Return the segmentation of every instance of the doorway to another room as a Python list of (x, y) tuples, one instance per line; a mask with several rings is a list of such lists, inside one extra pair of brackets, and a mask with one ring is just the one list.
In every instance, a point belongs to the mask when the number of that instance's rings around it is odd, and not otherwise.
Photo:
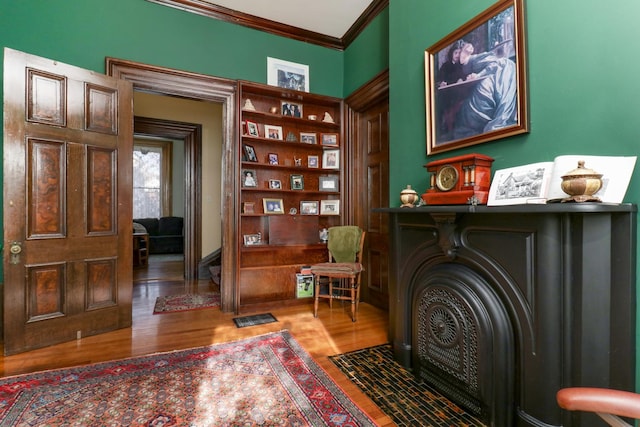
[[(220, 217), (221, 183), (221, 166), (209, 166), (203, 172), (203, 165), (220, 165), (222, 148), (222, 109), (220, 104), (207, 101), (180, 99), (175, 97), (134, 92), (134, 96), (133, 207), (134, 227), (144, 226), (145, 230), (141, 230), (143, 238), (137, 240), (134, 228), (134, 282), (151, 281), (182, 280), (186, 289), (202, 275), (202, 258), (218, 251), (221, 245), (221, 221)], [(143, 257), (136, 253), (136, 247), (142, 247)]]

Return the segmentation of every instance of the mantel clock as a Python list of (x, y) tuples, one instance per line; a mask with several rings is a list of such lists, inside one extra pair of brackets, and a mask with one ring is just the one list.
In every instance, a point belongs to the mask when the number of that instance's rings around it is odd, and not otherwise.
[(491, 180), (491, 165), (494, 159), (485, 155), (475, 154), (469, 154), (430, 162), (424, 166), (430, 174), (430, 186), (422, 196), (423, 201), (429, 205), (466, 204), (487, 204)]

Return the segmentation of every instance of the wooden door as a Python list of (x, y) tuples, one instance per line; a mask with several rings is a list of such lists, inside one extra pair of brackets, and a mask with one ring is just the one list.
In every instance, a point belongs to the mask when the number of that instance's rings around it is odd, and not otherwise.
[(132, 268), (132, 83), (9, 49), (4, 50), (4, 256), (4, 297), (3, 310), (4, 354), (8, 355), (125, 327), (131, 326)]
[(388, 309), (389, 302), (388, 287), (389, 268), (388, 239), (388, 216), (378, 213), (372, 212), (372, 208), (389, 207), (389, 132), (388, 73), (384, 72), (348, 98), (351, 148), (350, 153), (353, 158), (352, 177), (349, 193), (354, 199), (350, 201), (354, 215), (353, 222), (367, 231), (363, 261), (365, 269), (362, 279), (362, 290), (363, 300), (379, 308)]

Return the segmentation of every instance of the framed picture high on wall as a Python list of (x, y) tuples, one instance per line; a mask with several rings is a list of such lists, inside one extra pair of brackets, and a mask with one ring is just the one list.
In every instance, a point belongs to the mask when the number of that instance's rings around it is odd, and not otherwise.
[(501, 0), (426, 50), (425, 54), (427, 154), (434, 154), (508, 137), (529, 131), (526, 73), (526, 62), (523, 0)]
[(283, 88), (307, 92), (309, 92), (309, 67), (308, 65), (296, 63), (275, 58), (267, 57), (267, 84)]

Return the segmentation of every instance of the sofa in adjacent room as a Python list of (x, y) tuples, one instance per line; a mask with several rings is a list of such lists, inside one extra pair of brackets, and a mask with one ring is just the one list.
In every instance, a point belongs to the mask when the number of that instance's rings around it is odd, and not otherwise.
[(149, 235), (149, 254), (182, 254), (184, 250), (183, 218), (179, 217), (169, 216), (170, 217), (152, 218), (142, 218), (133, 220), (134, 223), (141, 224)]

